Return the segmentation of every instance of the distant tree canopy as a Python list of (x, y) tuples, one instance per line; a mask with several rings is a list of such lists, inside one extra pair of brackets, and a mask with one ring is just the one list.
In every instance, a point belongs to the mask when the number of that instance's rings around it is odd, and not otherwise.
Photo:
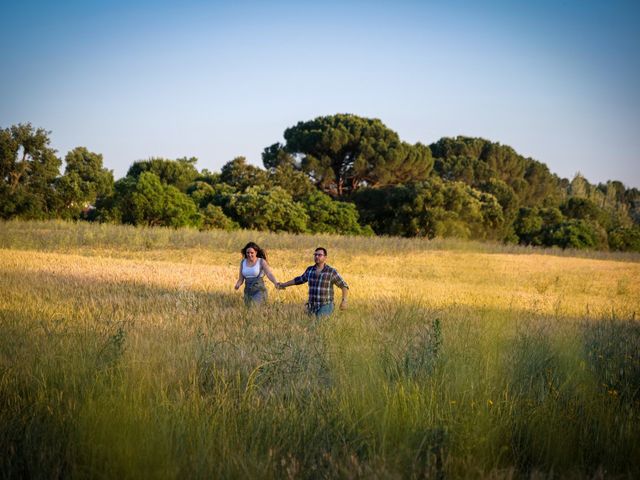
[(377, 234), (405, 236), (446, 237), (495, 239), (501, 235), (504, 219), (501, 207), (494, 196), (472, 188), (462, 182), (445, 182), (438, 178), (434, 178), (427, 182), (385, 187), (378, 189), (364, 189), (356, 193), (352, 197), (360, 212), (363, 221), (369, 223)]
[(55, 185), (56, 179), (59, 175), (60, 159), (56, 157), (55, 150), (49, 147), (50, 142), (49, 133), (43, 129), (35, 129), (28, 123), (0, 130), (0, 174), (2, 181), (0, 185), (0, 216), (5, 219), (16, 217), (27, 219), (43, 219), (55, 217), (57, 204)]
[(266, 171), (247, 164), (243, 157), (238, 157), (224, 165), (218, 182), (211, 184), (200, 181), (194, 183), (188, 191), (194, 200), (204, 212), (205, 224), (209, 226), (216, 225), (220, 228), (231, 229), (240, 227), (261, 230), (299, 232), (323, 232), (362, 235), (374, 234), (371, 230), (360, 226), (357, 209), (352, 203), (338, 202), (318, 190), (304, 173), (295, 170), (291, 164), (283, 163)]
[(195, 166), (197, 160), (195, 157), (189, 158), (184, 157), (174, 160), (170, 160), (162, 158), (151, 158), (147, 160), (136, 161), (129, 169), (127, 176), (137, 178), (144, 172), (152, 172), (163, 182), (176, 188), (181, 191), (185, 191), (188, 187), (196, 178), (199, 174)]
[(405, 143), (379, 120), (339, 114), (298, 123), (284, 132), (285, 144), (274, 143), (262, 152), (264, 169), (247, 163), (245, 157), (236, 157), (223, 165), (220, 172), (198, 171), (196, 158), (152, 158), (134, 162), (124, 177), (115, 182), (111, 171), (103, 167), (102, 155), (78, 146), (66, 154), (64, 174), (59, 173), (62, 162), (50, 145), (49, 132), (24, 123), (0, 130), (0, 218), (92, 220), (154, 226), (233, 230), (240, 228), (275, 231), (347, 234), (469, 238), (576, 249), (604, 249), (640, 252), (640, 191), (613, 180), (593, 186), (580, 173), (570, 180), (553, 175), (545, 164), (518, 154), (513, 148), (480, 138), (461, 137), (443, 138), (430, 145)]
[(513, 190), (520, 206), (532, 206), (543, 202), (547, 206), (559, 204), (563, 196), (559, 178), (550, 173), (546, 165), (518, 154), (510, 147), (491, 142), (484, 139), (458, 136), (454, 138), (443, 138), (430, 146), (435, 160), (435, 170), (442, 179), (454, 181), (462, 181), (475, 188), (484, 189), (493, 181), (501, 181)]
[(522, 243), (537, 246), (559, 246), (563, 248), (588, 249), (599, 248), (604, 250), (607, 246), (607, 234), (599, 224), (585, 220), (565, 217), (560, 210), (554, 207), (524, 207), (520, 211), (514, 226), (516, 234)]
[(363, 186), (375, 187), (409, 181), (427, 179), (434, 163), (429, 148), (421, 144), (411, 145), (401, 141), (396, 133), (388, 128), (379, 119), (371, 119), (345, 114), (320, 117), (313, 120), (300, 123), (284, 131), (285, 145), (275, 144), (266, 148), (263, 154), (263, 162), (266, 168), (272, 168), (285, 164), (296, 164), (324, 191), (339, 197), (351, 193)]
[(241, 191), (253, 186), (258, 186), (266, 189), (268, 183), (268, 175), (266, 171), (252, 165), (247, 164), (245, 157), (237, 157), (224, 165), (221, 172), (220, 181), (232, 186)]
[(186, 226), (198, 226), (201, 221), (196, 205), (189, 197), (174, 186), (162, 181), (158, 175), (151, 171), (143, 171), (138, 176), (128, 175), (116, 182), (113, 196), (98, 204), (97, 213), (97, 218), (104, 221), (120, 222), (137, 225), (181, 227)]
[(114, 183), (113, 173), (103, 167), (102, 155), (88, 151), (85, 147), (78, 147), (67, 153), (65, 160), (66, 165), (64, 175), (56, 180), (56, 187), (61, 203), (61, 214), (62, 218), (78, 219), (86, 208), (95, 204), (98, 199), (106, 198), (113, 193)]

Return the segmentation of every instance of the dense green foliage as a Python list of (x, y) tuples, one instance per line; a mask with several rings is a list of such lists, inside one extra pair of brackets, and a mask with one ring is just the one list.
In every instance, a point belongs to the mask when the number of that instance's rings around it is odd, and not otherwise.
[(427, 182), (386, 187), (379, 189), (364, 189), (352, 196), (362, 214), (363, 221), (370, 223), (374, 231), (403, 236), (447, 237), (470, 238), (493, 238), (494, 233), (501, 231), (504, 221), (501, 208), (495, 197), (470, 187), (462, 182), (444, 182), (436, 177)]
[(94, 205), (97, 199), (108, 197), (113, 193), (114, 183), (113, 173), (102, 167), (103, 162), (102, 155), (91, 152), (84, 147), (77, 147), (68, 153), (65, 158), (65, 175), (56, 179), (56, 190), (62, 203), (60, 213), (63, 218), (78, 219), (89, 205)]
[(525, 206), (557, 204), (562, 197), (559, 178), (551, 174), (545, 165), (532, 159), (522, 157), (511, 148), (479, 138), (458, 137), (456, 138), (444, 138), (430, 146), (436, 160), (435, 169), (441, 178), (448, 180), (457, 180), (462, 181), (473, 187), (482, 189), (489, 188), (489, 184), (497, 180), (503, 182), (515, 192), (519, 205)]
[(199, 174), (195, 166), (197, 158), (180, 158), (175, 161), (161, 158), (151, 158), (148, 160), (135, 162), (129, 169), (126, 177), (138, 178), (142, 173), (147, 172), (153, 173), (165, 184), (171, 185), (182, 191), (186, 190)]
[[(299, 122), (296, 126), (286, 129), (284, 133), (286, 144), (281, 147), (277, 144), (265, 149), (265, 166), (272, 167), (283, 162), (290, 162), (292, 157), (299, 160), (301, 169), (308, 174), (321, 189), (334, 194), (341, 195), (354, 191), (363, 186), (374, 187), (428, 178), (433, 162), (430, 149), (421, 144), (411, 145), (401, 141), (397, 133), (389, 129), (379, 119), (369, 119), (351, 115), (337, 115), (321, 117), (305, 122)], [(280, 149), (291, 155), (281, 155)]]
[(67, 153), (65, 173), (61, 177), (59, 169), (62, 162), (50, 146), (49, 132), (42, 129), (35, 129), (29, 124), (21, 124), (0, 130), (0, 218), (45, 219), (52, 218), (79, 219), (83, 211), (102, 197), (109, 195), (113, 188), (113, 173), (102, 167), (102, 156), (88, 151), (85, 147), (79, 147)]
[(410, 146), (379, 120), (341, 114), (301, 122), (284, 131), (285, 144), (276, 143), (264, 149), (262, 156), (265, 169), (248, 164), (243, 156), (225, 163), (220, 172), (198, 171), (195, 158), (166, 159), (156, 158), (134, 162), (125, 177), (114, 183), (112, 172), (102, 167), (102, 156), (79, 146), (66, 155), (64, 176), (58, 171), (62, 162), (50, 147), (49, 132), (23, 124), (0, 130), (0, 218), (46, 219), (53, 218), (94, 220), (133, 224), (232, 230), (237, 228), (297, 232), (321, 232), (354, 235), (384, 235), (469, 238), (565, 248), (640, 251), (640, 191), (615, 180), (593, 186), (579, 173), (570, 181), (552, 174), (545, 164), (517, 153), (513, 148), (480, 138), (443, 138), (428, 146), (418, 143)]
[(0, 192), (0, 215), (4, 218), (20, 217), (27, 219), (44, 219), (56, 216), (57, 197), (54, 185), (59, 173), (60, 160), (56, 156), (54, 150), (49, 147), (49, 133), (42, 129), (34, 130), (30, 124), (23, 124), (0, 130), (0, 173), (1, 177)]

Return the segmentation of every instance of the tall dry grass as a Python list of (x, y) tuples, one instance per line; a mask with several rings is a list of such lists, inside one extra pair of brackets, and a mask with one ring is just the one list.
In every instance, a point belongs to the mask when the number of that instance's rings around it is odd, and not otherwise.
[[(386, 238), (376, 239), (279, 235), (254, 232), (208, 233), (81, 224), (11, 222), (0, 224), (0, 467), (3, 477), (240, 478), (391, 478), (638, 477), (640, 452), (639, 416), (640, 398), (640, 327), (636, 317), (640, 301), (640, 265), (634, 257), (610, 255), (588, 258), (509, 247)], [(246, 311), (239, 292), (233, 292), (241, 248), (250, 238), (268, 249), (273, 270), (281, 281), (301, 273), (319, 244), (329, 249), (330, 261), (351, 285), (350, 309), (319, 323), (303, 314), (305, 287), (270, 292), (268, 307)]]

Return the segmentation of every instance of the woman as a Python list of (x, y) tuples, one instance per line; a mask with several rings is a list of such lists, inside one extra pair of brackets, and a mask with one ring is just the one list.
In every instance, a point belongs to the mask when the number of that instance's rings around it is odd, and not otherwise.
[(267, 297), (267, 290), (262, 277), (266, 275), (273, 284), (277, 287), (278, 283), (267, 262), (266, 254), (255, 242), (249, 242), (241, 251), (243, 258), (240, 265), (239, 278), (234, 287), (236, 291), (245, 282), (244, 301), (247, 306), (256, 305), (266, 303)]

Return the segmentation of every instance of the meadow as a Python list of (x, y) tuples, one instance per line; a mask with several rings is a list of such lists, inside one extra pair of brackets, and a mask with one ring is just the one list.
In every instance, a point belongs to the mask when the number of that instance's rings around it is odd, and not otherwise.
[[(56, 222), (0, 222), (0, 477), (5, 478), (577, 478), (640, 478), (640, 255), (572, 252), (449, 240), (313, 236), (242, 231), (229, 233)], [(306, 285), (277, 292), (269, 283), (269, 305), (248, 311), (234, 289), (242, 246), (251, 239), (265, 248), (277, 279), (284, 282), (303, 272), (318, 245), (329, 249), (328, 263), (336, 267), (350, 285), (349, 308), (319, 322), (304, 314)]]

